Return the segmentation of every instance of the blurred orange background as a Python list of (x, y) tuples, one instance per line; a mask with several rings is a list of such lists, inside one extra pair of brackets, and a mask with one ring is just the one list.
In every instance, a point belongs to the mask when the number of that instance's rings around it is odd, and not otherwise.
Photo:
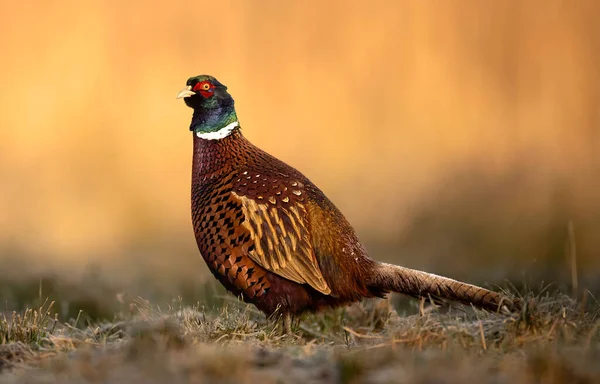
[(21, 260), (20, 273), (48, 270), (74, 273), (95, 264), (109, 275), (128, 280), (145, 270), (156, 279), (204, 279), (208, 272), (196, 249), (190, 223), (189, 200), (192, 137), (188, 129), (191, 111), (175, 96), (190, 75), (212, 74), (230, 88), (246, 136), (255, 144), (296, 167), (318, 184), (354, 225), (373, 257), (477, 282), (534, 276), (571, 281), (567, 255), (575, 253), (582, 286), (594, 284), (600, 268), (600, 23), (600, 2), (522, 1), (483, 2), (363, 1), (270, 1), (90, 2), (18, 2), (0, 1), (0, 85), (0, 261)]

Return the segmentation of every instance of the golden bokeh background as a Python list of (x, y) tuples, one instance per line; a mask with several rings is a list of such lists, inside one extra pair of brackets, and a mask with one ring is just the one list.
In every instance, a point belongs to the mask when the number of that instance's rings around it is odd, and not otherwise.
[(204, 279), (208, 273), (196, 250), (189, 217), (191, 135), (188, 129), (191, 111), (174, 97), (190, 75), (214, 74), (233, 94), (245, 135), (258, 146), (297, 167), (321, 187), (354, 225), (373, 257), (477, 282), (540, 277), (570, 281), (568, 255), (576, 255), (581, 284), (593, 284), (600, 269), (600, 51), (600, 3), (593, 1), (461, 1), (449, 2), (401, 1), (280, 1), (80, 2), (18, 2), (2, 0), (0, 31), (0, 262), (10, 274), (50, 270), (72, 274), (94, 265), (116, 281)]

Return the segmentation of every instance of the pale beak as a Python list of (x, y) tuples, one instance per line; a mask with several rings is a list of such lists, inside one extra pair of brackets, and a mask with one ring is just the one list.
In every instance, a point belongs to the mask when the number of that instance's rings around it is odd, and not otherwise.
[(196, 94), (196, 93), (191, 90), (192, 88), (191, 86), (187, 86), (181, 90), (177, 95), (176, 97), (177, 99), (189, 97)]

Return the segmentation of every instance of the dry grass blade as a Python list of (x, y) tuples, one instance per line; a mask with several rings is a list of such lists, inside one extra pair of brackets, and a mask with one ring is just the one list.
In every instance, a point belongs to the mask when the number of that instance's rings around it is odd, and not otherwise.
[(481, 337), (481, 341), (482, 345), (484, 351), (487, 351), (487, 346), (484, 332), (483, 328), (483, 324), (480, 320), (479, 322), (479, 328)]

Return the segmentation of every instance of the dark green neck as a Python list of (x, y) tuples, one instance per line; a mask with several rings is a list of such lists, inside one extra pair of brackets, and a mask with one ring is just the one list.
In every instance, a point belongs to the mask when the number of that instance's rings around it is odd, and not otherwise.
[(202, 107), (196, 108), (194, 110), (190, 127), (190, 130), (196, 133), (205, 133), (216, 132), (238, 120), (235, 110), (233, 100), (223, 100), (220, 102), (206, 108)]

